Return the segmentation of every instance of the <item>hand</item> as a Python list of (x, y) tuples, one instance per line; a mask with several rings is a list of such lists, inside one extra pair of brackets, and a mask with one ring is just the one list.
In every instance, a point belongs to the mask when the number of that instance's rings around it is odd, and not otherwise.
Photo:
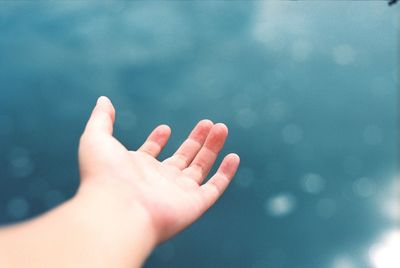
[(223, 160), (218, 170), (207, 182), (203, 183), (224, 144), (228, 131), (227, 127), (223, 124), (214, 124), (208, 120), (202, 120), (194, 128), (187, 139), (172, 156), (163, 161), (156, 159), (170, 137), (171, 131), (167, 125), (161, 125), (154, 129), (145, 142), (137, 151), (129, 151), (116, 139), (112, 135), (115, 116), (115, 111), (109, 99), (105, 97), (100, 97), (92, 113), (80, 142), (79, 155), (81, 178), (81, 189), (106, 193), (116, 200), (122, 200), (128, 207), (141, 208), (150, 219), (157, 244), (164, 241), (183, 229), (200, 217), (208, 208), (212, 206), (225, 190), (235, 173), (239, 164), (239, 157), (235, 154), (229, 154)]
[(203, 214), (219, 197), (228, 185), (237, 170), (240, 158), (235, 154), (230, 154), (225, 157), (216, 173), (205, 184), (203, 182), (223, 145), (227, 135), (227, 127), (222, 124), (214, 124), (208, 120), (200, 121), (174, 155), (161, 162), (156, 159), (170, 136), (170, 128), (164, 125), (157, 127), (149, 136), (145, 143), (136, 151), (129, 151), (119, 142), (112, 135), (115, 112), (111, 103), (106, 97), (101, 97), (93, 111), (82, 136), (79, 151), (81, 183), (76, 195), (69, 200), (45, 214), (23, 223), (0, 229), (0, 267), (98, 267), (140, 267), (156, 245), (172, 236), (190, 224)]

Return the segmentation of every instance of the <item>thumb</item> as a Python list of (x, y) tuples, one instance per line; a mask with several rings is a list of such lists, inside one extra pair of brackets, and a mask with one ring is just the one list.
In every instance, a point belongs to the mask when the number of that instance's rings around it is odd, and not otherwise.
[(113, 130), (113, 126), (115, 119), (115, 110), (110, 100), (106, 96), (102, 96), (98, 98), (95, 108), (94, 108), (90, 117), (87, 123), (85, 130), (86, 133), (96, 133), (100, 134), (101, 133), (105, 134), (112, 135)]

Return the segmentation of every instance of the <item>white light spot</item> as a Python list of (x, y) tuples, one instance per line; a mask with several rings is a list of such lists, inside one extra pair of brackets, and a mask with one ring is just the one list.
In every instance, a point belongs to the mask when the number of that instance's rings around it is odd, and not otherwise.
[(400, 192), (400, 183), (398, 183), (400, 180), (399, 176), (395, 176), (390, 184), (385, 187), (385, 190), (380, 191), (382, 195), (381, 196), (381, 202), (380, 206), (379, 211), (383, 212), (383, 216), (387, 217), (387, 218), (396, 222), (399, 222), (400, 218), (400, 204), (399, 200)]
[(355, 52), (351, 45), (347, 45), (349, 44), (345, 44), (343, 45), (339, 45), (333, 48), (333, 50), (332, 55), (335, 62), (340, 65), (347, 65), (353, 63), (355, 59)]
[(400, 218), (400, 206), (398, 203), (397, 198), (392, 198), (395, 200), (387, 200), (383, 205), (383, 211), (386, 217), (390, 218), (388, 219), (399, 220)]
[(380, 144), (383, 140), (383, 136), (381, 128), (375, 125), (370, 125), (366, 127), (365, 128), (363, 132), (363, 138), (365, 143), (369, 145), (376, 145)]
[(374, 181), (372, 179), (365, 177), (364, 177), (355, 181), (353, 185), (353, 189), (354, 193), (361, 197), (367, 198), (375, 194), (376, 189), (376, 185)]
[(297, 41), (296, 39), (292, 45), (291, 50), (293, 58), (295, 61), (302, 62), (308, 59), (312, 51), (312, 47), (311, 43), (307, 40), (302, 39), (298, 39)]
[(288, 193), (283, 193), (272, 197), (266, 201), (265, 206), (266, 211), (272, 216), (275, 217), (282, 217), (288, 215), (293, 212), (294, 208), (295, 210), (296, 201), (294, 196)]
[(316, 207), (317, 213), (320, 217), (326, 219), (330, 218), (335, 214), (336, 210), (336, 204), (334, 200), (328, 198), (324, 198), (324, 199), (319, 200)]
[(301, 180), (301, 186), (304, 191), (310, 193), (314, 194), (318, 194), (323, 191), (325, 186), (325, 182), (323, 178), (318, 174), (312, 173), (307, 173)]
[(290, 3), (270, 1), (262, 1), (257, 4), (256, 13), (254, 17), (254, 26), (252, 30), (252, 33), (255, 39), (265, 45), (267, 49), (272, 49), (276, 51), (286, 48), (289, 40), (300, 37), (309, 36), (309, 33), (312, 28), (312, 23), (307, 16), (294, 5)]
[(25, 198), (21, 197), (16, 197), (12, 199), (7, 203), (7, 211), (9, 216), (14, 219), (21, 219), (27, 216), (27, 215), (29, 211), (29, 205)]
[(374, 268), (400, 268), (400, 257), (399, 253), (400, 245), (400, 230), (395, 230), (385, 234), (382, 240), (370, 248), (369, 253), (370, 260)]
[(333, 263), (332, 268), (356, 268), (356, 266), (351, 258), (347, 256), (339, 256), (335, 258)]
[(282, 136), (285, 143), (290, 144), (295, 144), (299, 142), (303, 139), (303, 133), (302, 129), (298, 126), (294, 124), (288, 124), (290, 125), (286, 125), (282, 130)]

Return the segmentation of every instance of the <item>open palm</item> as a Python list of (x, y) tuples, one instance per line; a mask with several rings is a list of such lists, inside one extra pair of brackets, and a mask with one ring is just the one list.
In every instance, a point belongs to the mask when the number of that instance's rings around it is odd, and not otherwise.
[(92, 113), (81, 140), (79, 153), (82, 184), (87, 183), (110, 193), (114, 191), (123, 192), (128, 196), (129, 202), (141, 206), (149, 215), (158, 233), (159, 240), (164, 241), (190, 224), (203, 214), (221, 195), (230, 182), (236, 171), (239, 163), (239, 157), (235, 154), (230, 154), (225, 157), (216, 173), (207, 182), (203, 183), (225, 141), (228, 131), (226, 126), (220, 123), (214, 125), (210, 120), (203, 120), (198, 123), (187, 138), (172, 156), (162, 161), (156, 159), (170, 137), (171, 130), (167, 125), (161, 125), (154, 129), (145, 142), (137, 151), (129, 151), (116, 139), (112, 135), (115, 112), (111, 103), (106, 97), (101, 97)]

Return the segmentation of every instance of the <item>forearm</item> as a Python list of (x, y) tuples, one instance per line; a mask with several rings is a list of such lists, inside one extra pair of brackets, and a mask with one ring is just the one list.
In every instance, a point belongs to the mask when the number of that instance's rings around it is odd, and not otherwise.
[(0, 267), (130, 267), (140, 267), (155, 245), (156, 241), (152, 227), (146, 212), (133, 204), (126, 204), (105, 193), (84, 191), (84, 193), (79, 193), (70, 200), (53, 210), (33, 220), (0, 230)]
[(154, 129), (141, 147), (136, 151), (129, 150), (112, 136), (115, 114), (115, 110), (108, 98), (100, 97), (87, 124), (80, 141), (79, 154), (81, 185), (77, 194), (69, 201), (40, 217), (24, 223), (0, 230), (0, 267), (61, 267), (132, 268), (141, 266), (157, 243), (168, 239), (191, 224), (217, 201), (231, 181), (238, 167), (240, 159), (236, 154), (228, 154), (222, 161), (216, 173), (205, 182), (206, 178), (224, 143), (228, 133), (227, 127), (221, 123), (215, 124), (209, 120), (200, 121), (175, 153), (164, 161), (159, 161), (157, 157), (168, 141), (171, 131), (167, 125), (161, 125)]

